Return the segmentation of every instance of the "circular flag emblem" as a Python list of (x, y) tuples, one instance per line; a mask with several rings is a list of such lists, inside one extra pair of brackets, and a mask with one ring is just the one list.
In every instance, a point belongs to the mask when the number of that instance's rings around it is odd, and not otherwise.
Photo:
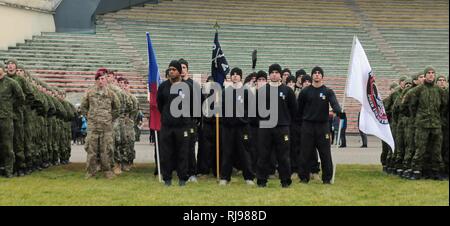
[(370, 71), (368, 77), (369, 75), (367, 86), (367, 96), (368, 102), (372, 111), (373, 112), (376, 119), (382, 124), (388, 124), (388, 120), (387, 115), (384, 108), (383, 102), (380, 96), (379, 96), (375, 82), (375, 78), (372, 73), (372, 71)]

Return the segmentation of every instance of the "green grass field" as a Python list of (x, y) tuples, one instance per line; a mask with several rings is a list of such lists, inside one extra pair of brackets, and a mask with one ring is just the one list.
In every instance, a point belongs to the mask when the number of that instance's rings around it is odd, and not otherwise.
[(449, 182), (428, 180), (410, 181), (387, 175), (381, 172), (381, 166), (375, 165), (337, 165), (336, 181), (334, 185), (324, 185), (317, 181), (312, 181), (306, 185), (295, 180), (290, 188), (282, 189), (277, 179), (269, 180), (268, 187), (262, 188), (246, 185), (241, 176), (233, 176), (231, 184), (223, 187), (218, 185), (214, 177), (200, 179), (198, 183), (189, 183), (184, 187), (179, 187), (175, 176), (172, 187), (167, 188), (158, 182), (158, 178), (153, 176), (153, 165), (147, 164), (138, 165), (132, 172), (125, 173), (112, 180), (105, 179), (101, 174), (95, 179), (84, 180), (84, 164), (70, 164), (70, 165), (54, 167), (25, 177), (9, 179), (0, 178), (0, 205), (125, 205), (149, 205), (153, 206), (192, 205), (241, 205), (245, 206), (249, 205), (301, 206), (332, 205), (355, 205), (359, 206), (374, 205), (378, 206), (393, 205), (432, 205), (449, 206)]

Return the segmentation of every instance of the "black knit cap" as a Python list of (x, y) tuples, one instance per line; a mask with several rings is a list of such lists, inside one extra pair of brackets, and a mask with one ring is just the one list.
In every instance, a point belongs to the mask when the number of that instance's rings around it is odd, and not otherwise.
[(311, 77), (316, 71), (319, 71), (321, 73), (322, 77), (324, 77), (324, 73), (322, 68), (318, 66), (316, 66), (312, 69), (311, 73)]
[(185, 64), (187, 68), (189, 68), (189, 64), (188, 63), (185, 59), (181, 58), (178, 60), (180, 64)]
[(302, 84), (306, 81), (310, 81), (308, 82), (312, 83), (312, 79), (311, 76), (307, 75), (303, 75), (305, 76), (302, 76), (301, 80), (301, 84)]
[(284, 74), (286, 72), (290, 73), (289, 74), (289, 75), (293, 75), (292, 74), (289, 68), (285, 68), (279, 73)]
[(270, 74), (274, 71), (278, 71), (280, 74), (282, 70), (280, 65), (278, 64), (273, 64), (269, 66), (269, 74)]
[(230, 74), (231, 76), (235, 74), (235, 73), (241, 76), (241, 79), (243, 74), (243, 73), (241, 69), (237, 67), (233, 68), (230, 72)]
[(261, 70), (257, 72), (256, 78), (257, 80), (262, 77), (266, 79), (267, 79), (267, 73), (265, 71)]
[(298, 76), (302, 76), (307, 75), (306, 71), (303, 69), (299, 69), (301, 70), (297, 70), (295, 73), (296, 78), (298, 78)]
[(290, 82), (292, 82), (296, 83), (296, 78), (293, 76), (291, 75), (287, 77), (286, 80), (286, 84)]
[(172, 60), (169, 65), (169, 67), (175, 67), (181, 75), (182, 72), (182, 68), (181, 63), (177, 60)]

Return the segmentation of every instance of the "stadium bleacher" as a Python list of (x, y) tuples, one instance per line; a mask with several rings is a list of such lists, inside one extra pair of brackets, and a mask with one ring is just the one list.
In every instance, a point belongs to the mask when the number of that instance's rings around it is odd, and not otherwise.
[[(163, 74), (168, 62), (173, 59), (184, 58), (189, 60), (191, 73), (199, 74), (203, 77), (210, 73), (211, 49), (215, 30), (212, 28), (216, 21), (220, 24), (219, 39), (224, 52), (231, 67), (238, 66), (247, 74), (251, 72), (251, 54), (254, 49), (258, 50), (257, 70), (267, 70), (268, 65), (276, 62), (294, 72), (303, 67), (308, 73), (313, 66), (319, 65), (324, 68), (326, 85), (334, 89), (340, 102), (342, 100), (353, 35), (357, 35), (362, 44), (377, 77), (378, 91), (385, 97), (388, 93), (388, 85), (401, 75), (422, 70), (428, 64), (434, 65), (441, 74), (449, 75), (448, 54), (448, 1), (442, 0), (387, 1), (377, 0), (338, 0), (324, 1), (290, 0), (273, 1), (269, 0), (242, 1), (234, 0), (164, 0), (157, 4), (150, 4), (96, 16), (96, 34), (64, 33), (44, 33), (5, 51), (0, 51), (0, 61), (14, 56), (35, 75), (50, 84), (64, 89), (69, 92), (82, 92), (92, 83), (95, 70), (100, 67), (111, 68), (127, 75), (131, 83), (132, 92), (139, 96), (143, 109), (147, 114), (146, 73), (147, 46), (145, 40), (145, 32), (149, 32), (154, 46), (161, 74)], [(360, 104), (348, 97), (346, 105), (348, 120), (348, 132), (357, 132), (356, 119)], [(392, 52), (402, 65), (406, 65), (407, 71), (400, 71), (396, 61), (392, 61), (385, 52)], [(368, 21), (381, 36), (376, 38), (366, 29)], [(363, 22), (357, 13), (361, 13), (368, 20)]]

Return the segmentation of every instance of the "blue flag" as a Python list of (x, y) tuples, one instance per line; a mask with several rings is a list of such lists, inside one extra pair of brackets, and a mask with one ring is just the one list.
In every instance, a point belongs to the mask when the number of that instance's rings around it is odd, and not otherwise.
[(230, 71), (229, 66), (221, 48), (218, 38), (218, 33), (216, 30), (215, 37), (213, 46), (212, 57), (211, 71), (212, 77), (213, 77), (215, 82), (220, 83), (222, 86), (225, 79), (225, 77), (229, 72)]

